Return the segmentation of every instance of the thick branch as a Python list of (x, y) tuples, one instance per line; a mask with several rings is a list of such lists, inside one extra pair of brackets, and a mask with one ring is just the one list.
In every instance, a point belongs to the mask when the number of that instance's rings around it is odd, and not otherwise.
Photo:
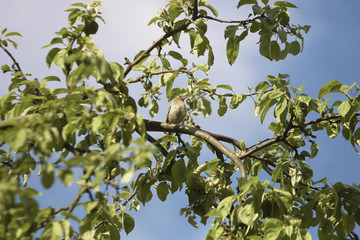
[(12, 127), (17, 124), (18, 124), (19, 121), (26, 121), (30, 119), (30, 118), (34, 118), (39, 116), (39, 114), (30, 114), (28, 115), (18, 116), (13, 118), (7, 119), (3, 121), (0, 121), (0, 130), (4, 130), (10, 127)]
[(183, 133), (195, 136), (200, 138), (211, 144), (213, 146), (218, 150), (220, 151), (229, 158), (239, 167), (242, 177), (247, 178), (247, 174), (245, 170), (245, 167), (239, 158), (239, 157), (229, 150), (215, 138), (208, 133), (208, 132), (201, 130), (197, 128), (186, 126), (174, 124), (164, 123), (154, 121), (146, 120), (144, 119), (147, 131), (159, 131), (174, 132)]
[(168, 153), (166, 149), (155, 139), (150, 135), (147, 133), (146, 132), (146, 137), (148, 141), (154, 145), (162, 154), (166, 157)]

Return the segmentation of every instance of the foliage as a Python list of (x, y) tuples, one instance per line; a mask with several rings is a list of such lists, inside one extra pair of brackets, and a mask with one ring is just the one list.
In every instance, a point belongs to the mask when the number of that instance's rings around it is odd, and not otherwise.
[[(251, 15), (247, 20), (229, 21), (217, 18), (217, 10), (205, 0), (172, 0), (149, 22), (163, 29), (164, 35), (147, 49), (141, 51), (124, 65), (108, 61), (94, 43), (92, 36), (97, 33), (101, 19), (100, 2), (76, 3), (69, 9), (68, 26), (59, 30), (46, 48), (50, 49), (46, 57), (47, 66), (61, 68), (62, 76), (48, 76), (41, 80), (24, 73), (9, 51), (9, 44), (18, 47), (12, 38), (21, 34), (2, 30), (0, 46), (13, 62), (11, 66), (4, 64), (1, 68), (5, 74), (12, 74), (8, 93), (0, 98), (0, 155), (0, 239), (30, 239), (37, 235), (44, 239), (119, 239), (121, 230), (128, 234), (136, 227), (129, 210), (138, 210), (156, 195), (162, 201), (166, 201), (168, 195), (184, 188), (190, 203), (180, 211), (195, 228), (199, 222), (212, 224), (206, 239), (312, 239), (307, 229), (317, 226), (319, 239), (357, 239), (354, 228), (360, 225), (360, 187), (339, 183), (329, 186), (324, 179), (314, 183), (312, 170), (306, 161), (316, 157), (319, 148), (315, 140), (314, 131), (325, 131), (330, 138), (342, 135), (357, 151), (360, 144), (359, 112), (360, 106), (359, 86), (355, 83), (351, 87), (334, 80), (319, 89), (318, 98), (312, 98), (300, 88), (291, 87), (288, 75), (269, 76), (248, 93), (237, 95), (229, 85), (211, 85), (208, 78), (198, 79), (198, 71), (208, 74), (215, 60), (210, 41), (207, 37), (208, 21), (225, 22), (226, 52), (229, 64), (233, 64), (238, 56), (240, 43), (250, 34), (258, 34), (259, 54), (271, 60), (284, 60), (288, 54), (297, 55), (304, 47), (304, 35), (311, 27), (291, 24), (288, 8), (297, 8), (291, 2), (277, 1), (271, 5), (268, 0), (239, 0), (236, 6), (252, 5)], [(192, 120), (193, 115), (202, 114), (206, 117), (213, 115), (214, 101), (218, 102), (217, 115), (225, 116), (229, 108), (235, 109), (249, 97), (254, 98), (254, 113), (263, 122), (266, 117), (273, 116), (269, 127), (274, 136), (249, 146), (245, 142), (199, 129)], [(40, 208), (34, 197), (41, 193), (27, 186), (28, 177), (35, 174), (36, 169), (44, 188), (52, 188), (55, 180), (59, 178), (65, 186), (78, 186), (79, 190), (71, 204), (58, 209), (50, 207)], [(186, 126), (148, 121), (136, 112), (139, 107), (147, 108), (152, 117), (159, 112), (158, 98), (163, 91), (169, 100), (180, 94), (186, 96), (189, 113)], [(180, 35), (187, 35), (190, 40), (191, 54), (207, 57), (207, 63), (190, 63), (179, 51), (165, 49), (173, 43), (180, 48)], [(166, 135), (158, 139), (151, 138), (150, 131), (181, 133), (191, 135), (191, 139), (175, 148), (165, 149), (165, 142), (176, 142), (178, 138)], [(128, 85), (141, 83), (144, 90), (140, 97), (130, 94)], [(210, 148), (214, 154), (214, 159), (204, 162), (201, 157), (202, 146)], [(174, 81), (181, 77), (188, 79), (187, 86), (173, 88)], [(46, 86), (49, 81), (64, 82), (66, 86), (51, 89)], [(84, 207), (86, 215), (81, 219), (73, 213), (74, 209)], [(271, 181), (258, 178), (263, 171), (271, 176)], [(235, 151), (228, 150), (220, 141), (233, 144)], [(116, 195), (103, 190), (104, 186), (115, 189)], [(84, 173), (78, 178), (74, 172), (77, 167)], [(348, 99), (343, 101), (334, 93), (339, 93)], [(96, 88), (91, 85), (92, 80), (102, 87)], [(78, 230), (69, 220), (78, 222)], [(137, 78), (128, 78), (131, 71)], [(217, 89), (228, 91), (222, 95)]]

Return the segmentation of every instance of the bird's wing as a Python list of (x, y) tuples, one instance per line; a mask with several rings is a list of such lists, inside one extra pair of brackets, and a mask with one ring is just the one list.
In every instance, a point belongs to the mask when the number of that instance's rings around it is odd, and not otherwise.
[(170, 107), (169, 105), (167, 113), (166, 116), (166, 120), (164, 121), (168, 123), (169, 121), (168, 117), (169, 119), (169, 114), (171, 110), (172, 105), (170, 103)]

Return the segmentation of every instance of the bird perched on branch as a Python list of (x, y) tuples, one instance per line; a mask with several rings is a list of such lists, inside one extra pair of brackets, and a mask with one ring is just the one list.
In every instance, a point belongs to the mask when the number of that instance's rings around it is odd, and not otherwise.
[[(179, 124), (183, 122), (187, 114), (186, 107), (184, 101), (185, 97), (184, 97), (181, 95), (180, 95), (176, 97), (170, 105), (167, 112), (166, 119), (166, 123), (172, 123)], [(169, 141), (166, 145), (167, 147), (168, 148), (169, 148), (171, 144)]]

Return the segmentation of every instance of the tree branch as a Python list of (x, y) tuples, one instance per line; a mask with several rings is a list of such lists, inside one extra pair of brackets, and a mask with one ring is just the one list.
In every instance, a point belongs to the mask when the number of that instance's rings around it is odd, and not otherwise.
[(16, 60), (13, 56), (5, 47), (6, 46), (2, 46), (4, 45), (0, 43), (1, 50), (2, 48), (3, 50), (11, 59), (17, 68), (17, 71), (19, 71), (22, 79), (25, 80), (26, 80), (26, 78), (22, 71), (20, 66)]
[[(305, 127), (306, 126), (318, 123), (325, 121), (327, 121), (340, 118), (341, 116), (338, 114), (335, 115), (327, 117), (323, 117), (310, 121), (304, 123)], [(360, 113), (359, 114), (355, 114), (357, 117), (358, 115), (359, 117)]]
[(239, 156), (240, 159), (244, 159), (244, 158), (248, 157), (258, 151), (271, 145), (275, 143), (277, 143), (281, 141), (281, 136), (277, 136), (279, 137), (270, 138), (267, 142), (262, 143), (258, 145), (256, 145), (250, 150), (244, 153)]
[(122, 206), (126, 206), (128, 202), (129, 203), (131, 200), (131, 199), (135, 197), (136, 193), (136, 191), (134, 191), (126, 200), (122, 205)]
[(194, 6), (192, 6), (193, 10), (193, 13), (192, 16), (193, 14), (192, 19), (195, 21), (197, 19), (198, 15), (198, 0), (193, 0), (194, 2)]
[(124, 78), (125, 78), (135, 65), (142, 61), (142, 60), (148, 56), (153, 49), (161, 45), (164, 40), (176, 34), (181, 31), (186, 29), (191, 23), (190, 19), (189, 21), (188, 19), (187, 21), (177, 28), (170, 31), (165, 34), (157, 40), (147, 49), (139, 56), (132, 62), (128, 63), (128, 66), (124, 72)]
[(10, 127), (12, 127), (17, 124), (18, 124), (19, 121), (26, 121), (30, 119), (31, 118), (35, 118), (39, 116), (40, 115), (36, 113), (34, 114), (24, 115), (15, 117), (8, 119), (5, 120), (0, 122), (0, 130), (4, 130)]
[(162, 71), (154, 73), (152, 73), (144, 74), (140, 76), (135, 79), (133, 79), (127, 82), (130, 83), (128, 84), (139, 82), (141, 82), (142, 79), (148, 76), (160, 75), (162, 74), (178, 72), (184, 73), (188, 73), (189, 71), (185, 69), (187, 68), (183, 66), (179, 68), (178, 69)]
[(255, 17), (251, 19), (243, 20), (225, 20), (210, 16), (204, 15), (200, 15), (199, 17), (211, 20), (222, 23), (233, 24), (243, 24), (241, 25), (245, 26), (249, 23), (256, 20), (261, 18), (265, 18), (265, 16), (263, 15)]
[[(67, 213), (72, 213), (72, 212), (76, 205), (79, 201), (83, 193), (87, 190), (87, 186), (82, 186), (79, 190), (77, 194), (70, 205), (69, 204), (67, 211), (69, 212)], [(68, 216), (63, 217), (66, 219), (67, 217)]]
[(234, 154), (234, 153), (230, 151), (214, 137), (209, 134), (208, 132), (192, 127), (180, 125), (167, 123), (163, 123), (144, 119), (147, 131), (159, 131), (174, 132), (183, 133), (195, 136), (200, 138), (209, 143), (229, 158), (239, 167), (242, 177), (247, 178), (247, 174), (244, 166), (239, 157)]

